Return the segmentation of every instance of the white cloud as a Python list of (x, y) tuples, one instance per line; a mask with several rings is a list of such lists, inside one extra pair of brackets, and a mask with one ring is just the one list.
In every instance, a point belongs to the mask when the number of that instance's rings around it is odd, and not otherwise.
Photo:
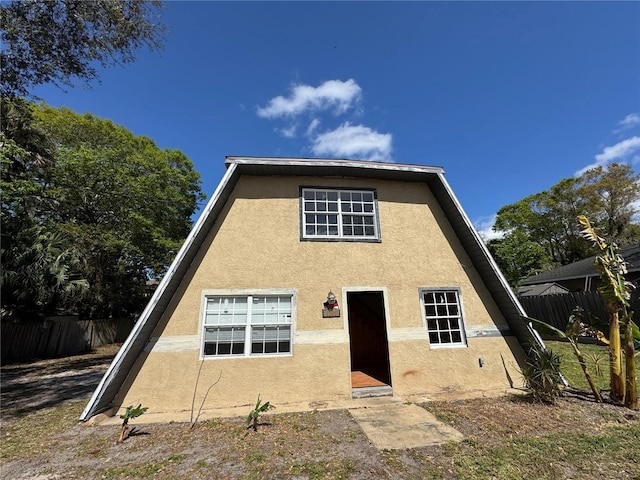
[(313, 135), (313, 134), (322, 121), (318, 120), (320, 119), (314, 118), (309, 125), (306, 131), (306, 135), (309, 136)]
[(612, 146), (606, 147), (603, 150), (601, 154), (596, 155), (596, 161), (600, 163), (607, 163), (620, 158), (624, 158), (630, 155), (634, 151), (640, 149), (640, 137), (636, 136), (622, 141)]
[(623, 119), (623, 120), (618, 123), (622, 128), (623, 129), (631, 128), (637, 125), (640, 125), (640, 116), (636, 113), (632, 113), (628, 115)]
[(287, 138), (294, 138), (296, 135), (297, 126), (294, 124), (288, 128), (276, 129), (281, 135)]
[(575, 173), (576, 176), (582, 175), (587, 170), (600, 166), (604, 166), (611, 162), (623, 160), (631, 156), (635, 152), (640, 151), (640, 137), (636, 136), (633, 136), (614, 145), (605, 147), (601, 153), (595, 156), (595, 162), (583, 168)]
[(354, 158), (365, 159), (373, 161), (392, 161), (391, 155), (392, 147), (392, 135), (380, 133), (368, 127), (361, 125), (352, 125), (347, 121), (334, 130), (320, 134), (313, 140), (312, 150), (315, 155), (327, 155), (345, 158)]
[(308, 110), (333, 110), (337, 114), (342, 114), (360, 100), (362, 91), (360, 87), (352, 78), (346, 81), (334, 80), (327, 81), (316, 87), (305, 85), (294, 85), (291, 89), (290, 97), (277, 96), (271, 99), (266, 107), (257, 107), (258, 116), (265, 118), (289, 117), (299, 115)]
[(489, 242), (490, 240), (502, 238), (504, 236), (504, 232), (499, 231), (497, 232), (492, 229), (494, 225), (497, 217), (497, 213), (492, 215), (479, 217), (473, 223), (480, 236), (485, 243)]

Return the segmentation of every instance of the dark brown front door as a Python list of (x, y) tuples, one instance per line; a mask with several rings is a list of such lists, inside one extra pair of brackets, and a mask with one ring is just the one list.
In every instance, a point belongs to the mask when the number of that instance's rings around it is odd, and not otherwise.
[[(379, 291), (347, 292), (347, 299), (348, 304), (351, 365), (353, 387), (368, 386), (391, 385), (388, 344), (385, 315), (383, 292)], [(373, 379), (368, 382), (372, 385), (361, 384), (355, 385), (357, 378), (366, 383), (367, 377)]]

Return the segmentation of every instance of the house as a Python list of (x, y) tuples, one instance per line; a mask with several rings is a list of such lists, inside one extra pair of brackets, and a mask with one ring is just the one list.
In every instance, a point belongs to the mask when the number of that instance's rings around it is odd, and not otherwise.
[(365, 395), (386, 395), (422, 399), (445, 391), (452, 395), (477, 395), (509, 389), (509, 377), (516, 378), (523, 361), (522, 344), (531, 339), (532, 330), (519, 318), (524, 312), (450, 188), (440, 167), (344, 160), (281, 158), (227, 157), (227, 172), (81, 415), (83, 421), (102, 411), (113, 414), (127, 405), (141, 403), (154, 412), (189, 411), (196, 393), (199, 402), (208, 386), (216, 383), (207, 395), (204, 409), (250, 405), (258, 396), (278, 404), (343, 400)]
[(550, 282), (546, 283), (531, 285), (526, 285), (518, 287), (517, 292), (518, 296), (522, 297), (525, 296), (535, 296), (546, 295), (561, 294), (569, 292), (569, 290), (561, 285), (554, 282)]
[[(596, 292), (600, 281), (600, 274), (595, 264), (595, 255), (588, 258), (544, 272), (538, 274), (530, 277), (521, 282), (521, 287), (530, 287), (534, 285), (541, 285), (551, 283), (557, 284), (569, 291), (573, 292), (580, 291), (591, 291)], [(640, 243), (635, 243), (619, 249), (620, 254), (628, 264), (628, 272), (625, 276), (626, 279), (635, 284), (640, 280)]]

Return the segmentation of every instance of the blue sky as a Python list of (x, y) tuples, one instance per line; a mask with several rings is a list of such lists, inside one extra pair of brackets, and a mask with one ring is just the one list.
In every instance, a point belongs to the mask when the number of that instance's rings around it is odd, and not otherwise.
[(92, 84), (92, 89), (74, 88), (65, 92), (48, 85), (34, 91), (47, 103), (107, 118), (153, 140), (161, 147), (179, 149), (189, 156), (202, 176), (204, 193), (211, 194), (223, 175), (225, 155), (352, 158), (443, 166), (448, 180), (476, 227), (485, 231), (498, 208), (545, 189), (587, 167), (616, 161), (634, 164), (640, 160), (640, 2), (317, 2), (168, 2), (162, 18), (169, 30), (163, 52), (139, 51), (135, 64), (100, 70), (101, 82)]

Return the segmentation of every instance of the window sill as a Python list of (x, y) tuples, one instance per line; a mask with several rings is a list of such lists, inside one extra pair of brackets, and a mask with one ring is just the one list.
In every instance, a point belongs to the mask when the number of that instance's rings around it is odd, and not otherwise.
[(381, 243), (383, 239), (379, 238), (343, 238), (321, 237), (300, 237), (300, 241), (305, 242), (337, 242), (360, 243)]
[(233, 359), (246, 359), (269, 358), (273, 358), (292, 357), (294, 353), (273, 353), (275, 354), (270, 354), (236, 355), (220, 355), (200, 356), (200, 360), (210, 360)]
[(432, 350), (451, 349), (456, 349), (467, 348), (468, 344), (464, 343), (466, 344), (440, 344), (432, 345), (434, 344), (429, 344), (429, 348)]

